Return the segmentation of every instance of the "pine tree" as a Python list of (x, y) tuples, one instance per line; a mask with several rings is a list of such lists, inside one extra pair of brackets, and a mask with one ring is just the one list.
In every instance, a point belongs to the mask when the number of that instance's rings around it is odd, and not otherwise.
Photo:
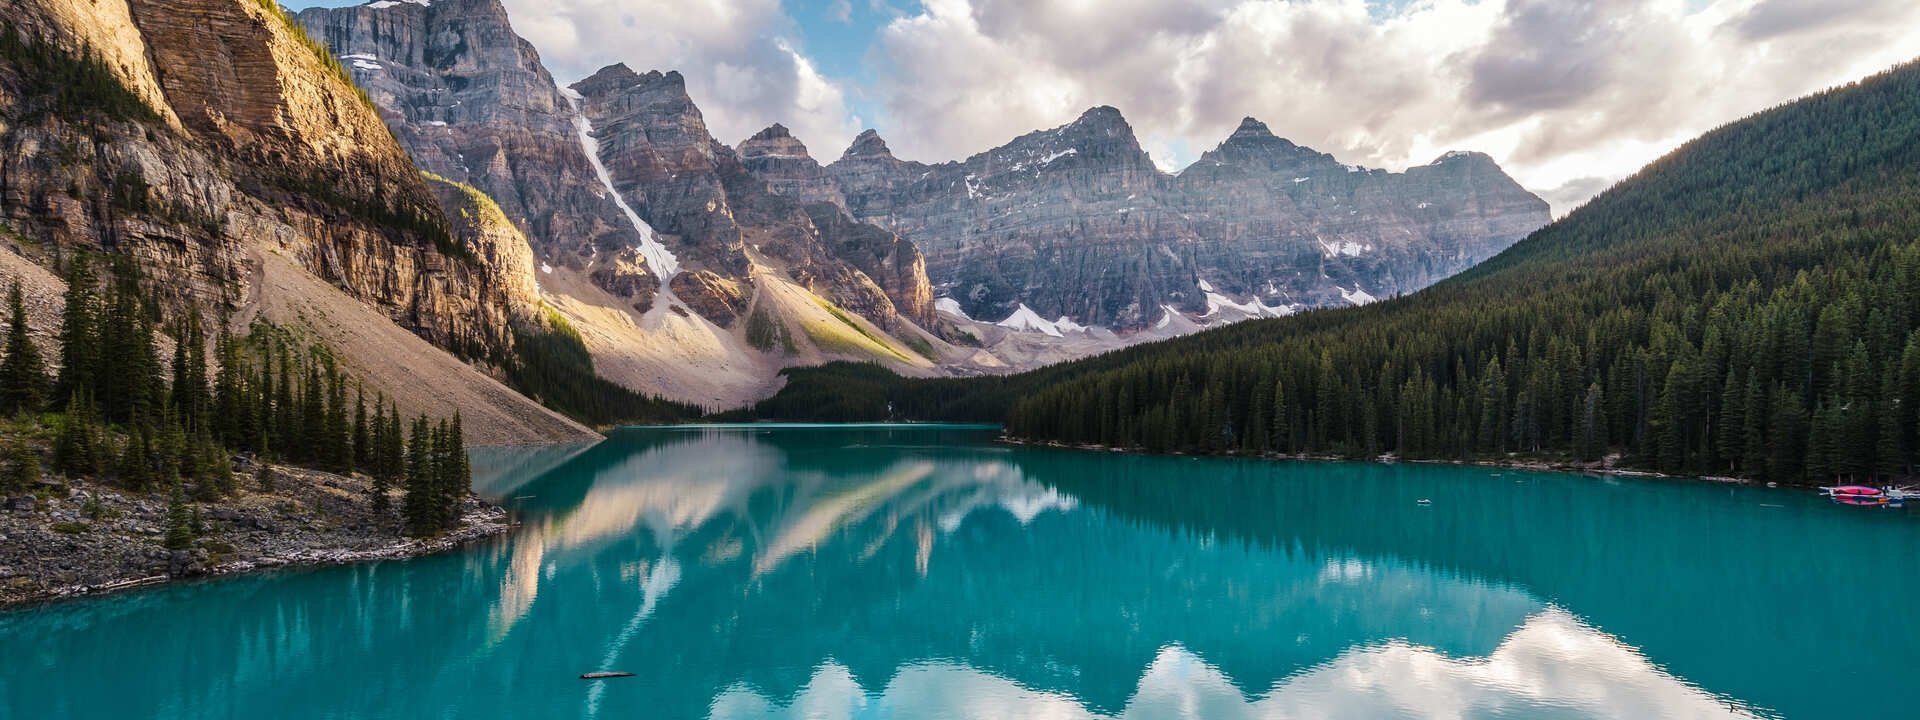
[(355, 393), (355, 409), (351, 433), (351, 443), (352, 469), (369, 470), (371, 466), (370, 450), (371, 440), (369, 432), (369, 418), (364, 393), (364, 387), (357, 387)]
[(294, 397), (292, 363), (289, 351), (283, 348), (277, 354), (277, 366), (272, 407), (275, 429), (271, 443), (274, 452), (282, 459), (298, 462), (303, 460), (304, 447), (302, 430), (300, 424), (303, 414)]
[(1579, 458), (1584, 461), (1592, 461), (1600, 459), (1606, 450), (1606, 422), (1603, 415), (1602, 392), (1598, 382), (1589, 385), (1582, 403), (1577, 425), (1576, 437)]
[(11, 414), (36, 411), (43, 407), (47, 385), (46, 371), (39, 351), (30, 337), (21, 287), (17, 280), (11, 286), (8, 297), (9, 318), (4, 350), (4, 358), (0, 358), (0, 414)]
[(193, 431), (208, 419), (210, 401), (204, 330), (201, 328), (202, 318), (197, 308), (191, 308), (185, 321), (175, 332), (177, 341), (172, 366), (171, 404), (180, 415), (186, 430)]
[(1807, 441), (1807, 412), (1799, 394), (1781, 383), (1773, 390), (1772, 411), (1770, 415), (1768, 443), (1772, 450), (1768, 465), (1768, 479), (1797, 481), (1806, 477), (1806, 463), (1809, 457)]
[(38, 454), (26, 441), (17, 438), (8, 444), (8, 465), (6, 474), (0, 477), (0, 493), (19, 492), (30, 489), (41, 477), (41, 467)]
[(60, 369), (55, 390), (58, 398), (93, 397), (101, 351), (98, 321), (99, 305), (96, 282), (85, 253), (75, 255), (69, 266), (59, 345), (60, 355)]
[(176, 480), (172, 487), (167, 510), (166, 530), (162, 546), (169, 550), (185, 550), (191, 548), (195, 538), (192, 519), (192, 511), (188, 504), (184, 490)]
[(136, 428), (130, 432), (118, 464), (117, 474), (122, 485), (135, 492), (144, 492), (156, 482), (160, 473), (156, 465), (153, 434), (142, 424), (137, 424)]
[(457, 410), (452, 420), (449, 445), (454, 470), (449, 474), (453, 481), (452, 490), (456, 504), (464, 500), (472, 490), (472, 474), (470, 462), (465, 449), (463, 425), (461, 414)]
[(335, 473), (350, 474), (353, 468), (353, 447), (352, 429), (346, 402), (344, 379), (329, 359), (327, 365), (327, 390), (325, 406), (325, 446), (326, 454), (322, 464), (324, 468)]
[(298, 462), (311, 464), (323, 462), (328, 459), (326, 452), (327, 423), (325, 403), (326, 392), (319, 365), (309, 357), (306, 364), (307, 370), (305, 381), (301, 388), (299, 429), (296, 436), (295, 445), (301, 450), (296, 456)]
[(453, 445), (451, 423), (443, 419), (437, 425), (431, 437), (433, 462), (432, 481), (434, 493), (434, 515), (436, 529), (445, 529), (453, 526), (457, 504), (460, 496), (456, 494), (458, 484), (459, 464), (458, 457), (462, 455)]
[(95, 477), (105, 470), (106, 450), (101, 439), (91, 399), (84, 391), (76, 394), (69, 400), (69, 409), (60, 419), (54, 445), (54, 470), (70, 478)]
[(397, 404), (389, 406), (387, 423), (386, 440), (383, 444), (383, 465), (389, 484), (401, 484), (406, 470), (405, 436), (400, 413)]
[(163, 403), (161, 368), (155, 349), (152, 325), (140, 291), (137, 267), (129, 257), (116, 256), (113, 289), (99, 325), (100, 351), (97, 382), (100, 389), (98, 398), (103, 416), (108, 422), (125, 423), (136, 417), (154, 417)]
[(422, 537), (434, 534), (438, 530), (437, 501), (433, 455), (434, 448), (428, 421), (423, 414), (414, 423), (407, 451), (403, 514), (409, 533)]
[(368, 472), (372, 479), (372, 506), (376, 513), (383, 516), (388, 512), (390, 504), (390, 493), (392, 488), (391, 467), (388, 462), (386, 452), (388, 424), (385, 401), (383, 397), (376, 400), (376, 412), (372, 420), (372, 434), (369, 442), (371, 446), (368, 458)]
[(1769, 406), (1768, 397), (1754, 373), (1749, 373), (1746, 383), (1744, 406), (1748, 409), (1743, 418), (1741, 467), (1746, 477), (1764, 477), (1768, 475), (1768, 445), (1766, 433), (1767, 410)]

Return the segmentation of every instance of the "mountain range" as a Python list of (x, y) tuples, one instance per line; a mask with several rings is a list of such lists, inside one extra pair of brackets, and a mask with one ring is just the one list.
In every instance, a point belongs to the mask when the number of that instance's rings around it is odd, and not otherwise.
[[(602, 372), (632, 387), (711, 405), (737, 404), (769, 392), (776, 368), (835, 359), (873, 360), (906, 374), (1005, 372), (1189, 332), (1207, 325), (1365, 301), (1418, 289), (1497, 252), (1550, 219), (1548, 208), (1481, 155), (1457, 154), (1402, 174), (1355, 168), (1279, 139), (1254, 120), (1186, 171), (1173, 176), (1156, 169), (1117, 109), (1095, 108), (1070, 125), (1025, 136), (965, 161), (930, 165), (896, 159), (876, 132), (866, 131), (838, 160), (824, 167), (780, 124), (730, 147), (712, 137), (680, 74), (610, 66), (566, 88), (558, 87), (497, 0), (446, 0), (303, 10), (298, 20), (344, 61), (422, 166), (494, 194), (526, 233), (545, 264), (541, 280), (551, 302), (585, 335)], [(663, 274), (672, 306), (691, 312), (672, 333), (665, 318), (648, 319)]]
[(1400, 173), (1352, 167), (1277, 137), (1254, 119), (1179, 174), (1156, 168), (1118, 109), (1095, 107), (1067, 126), (1031, 133), (962, 161), (928, 164), (896, 158), (873, 130), (825, 166), (779, 124), (731, 146), (714, 138), (680, 74), (612, 66), (563, 87), (497, 0), (382, 2), (293, 13), (245, 0), (3, 0), (9, 33), (0, 139), (12, 158), (0, 176), (0, 214), (17, 255), (58, 272), (75, 252), (103, 251), (138, 258), (161, 309), (212, 308), (234, 328), (262, 321), (339, 351), (358, 379), (398, 400), (404, 412), (463, 413), (476, 442), (578, 437), (585, 429), (528, 398), (590, 421), (663, 412), (648, 396), (710, 408), (740, 407), (777, 391), (785, 368), (852, 359), (914, 377), (1007, 373), (1249, 319), (1408, 293), (1495, 254), (1549, 219), (1548, 208), (1482, 155), (1460, 152)]
[(1134, 332), (1178, 313), (1201, 319), (1283, 316), (1306, 308), (1355, 304), (1417, 290), (1496, 254), (1550, 220), (1548, 205), (1510, 179), (1484, 154), (1456, 152), (1402, 173), (1360, 168), (1277, 137), (1260, 121), (1248, 117), (1231, 136), (1178, 174), (1160, 172), (1118, 109), (1104, 106), (1088, 110), (1070, 124), (1029, 134), (963, 161), (930, 165), (896, 159), (876, 131), (866, 131), (834, 163), (821, 167), (783, 126), (775, 125), (740, 143), (740, 153), (776, 192), (847, 208), (854, 216), (899, 233), (926, 252), (931, 282), (967, 316), (991, 318), (1033, 314), (1074, 324)]

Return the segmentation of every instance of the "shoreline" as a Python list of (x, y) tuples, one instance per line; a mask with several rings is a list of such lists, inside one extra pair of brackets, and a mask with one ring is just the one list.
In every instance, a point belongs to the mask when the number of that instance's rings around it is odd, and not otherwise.
[(515, 526), (506, 509), (470, 494), (462, 504), (459, 525), (452, 531), (428, 538), (410, 538), (403, 533), (397, 516), (398, 496), (386, 514), (372, 511), (370, 480), (290, 467), (275, 467), (271, 488), (250, 487), (227, 499), (195, 506), (196, 524), (201, 527), (192, 548), (168, 551), (163, 545), (167, 499), (162, 493), (131, 493), (111, 485), (88, 481), (43, 481), (34, 494), (0, 500), (0, 613), (184, 582), (290, 568), (313, 568), (418, 557), (446, 552), (509, 532)]
[(463, 517), (463, 525), (459, 530), (433, 538), (396, 540), (386, 547), (370, 550), (351, 550), (335, 548), (319, 548), (226, 563), (212, 567), (200, 574), (179, 576), (163, 575), (119, 579), (99, 584), (66, 586), (19, 598), (0, 596), (0, 613), (47, 606), (75, 600), (94, 598), (146, 589), (157, 589), (163, 586), (286, 569), (320, 568), (423, 557), (456, 550), (468, 544), (506, 534), (514, 527), (504, 509), (495, 507), (480, 514)]
[(1675, 475), (1651, 471), (1616, 467), (1605, 461), (1598, 463), (1572, 463), (1537, 460), (1469, 460), (1401, 459), (1388, 454), (1370, 459), (1331, 455), (1270, 453), (1253, 455), (1237, 454), (1154, 453), (1143, 450), (1090, 444), (1027, 440), (1003, 435), (995, 440), (1001, 444), (1028, 447), (1060, 449), (1154, 457), (1179, 457), (1279, 461), (1346, 462), (1389, 465), (1401, 463), (1486, 468), (1654, 479), (1774, 488), (1817, 489), (1815, 485), (1773, 482), (1726, 476)]

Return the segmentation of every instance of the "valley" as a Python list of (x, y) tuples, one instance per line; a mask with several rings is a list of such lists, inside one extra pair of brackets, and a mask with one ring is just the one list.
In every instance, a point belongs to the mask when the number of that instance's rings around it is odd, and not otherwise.
[(1911, 702), (1897, 692), (1835, 692), (1835, 667), (1869, 687), (1897, 687), (1920, 642), (1899, 620), (1920, 585), (1909, 506), (1920, 472), (1920, 52), (1919, 11), (1877, 0), (1808, 13), (1773, 0), (1632, 4), (1266, 2), (652, 2), (637, 0), (0, 0), (0, 717), (704, 717), (709, 718), (1892, 717)]

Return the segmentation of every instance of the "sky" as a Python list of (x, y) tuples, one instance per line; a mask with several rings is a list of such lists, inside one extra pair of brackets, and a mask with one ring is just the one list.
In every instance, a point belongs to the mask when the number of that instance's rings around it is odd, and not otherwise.
[[(1695, 135), (1754, 112), (1920, 57), (1920, 1), (1885, 0), (504, 0), (519, 33), (534, 43), (557, 79), (566, 84), (621, 61), (638, 71), (678, 69), (716, 137), (734, 144), (773, 122), (785, 123), (823, 163), (836, 159), (859, 130), (876, 128), (899, 157), (930, 162), (961, 159), (1033, 130), (1062, 125), (1097, 104), (1119, 107), (1159, 166), (1178, 171), (1229, 135), (1243, 117), (1257, 117), (1282, 136), (1350, 163), (1400, 170), (1457, 149), (1484, 151), (1562, 214)], [(337, 0), (294, 0), (289, 7), (354, 4)]]

